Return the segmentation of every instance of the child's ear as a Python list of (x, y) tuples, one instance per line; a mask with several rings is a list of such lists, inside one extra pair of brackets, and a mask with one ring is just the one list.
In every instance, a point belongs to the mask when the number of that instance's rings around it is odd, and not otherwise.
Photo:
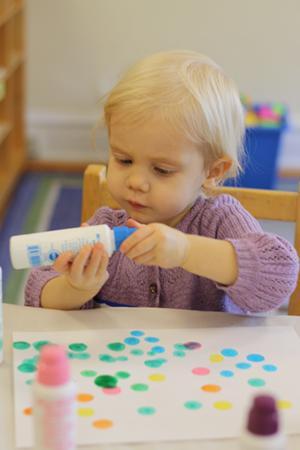
[(212, 187), (217, 186), (218, 182), (222, 180), (227, 172), (229, 171), (232, 165), (232, 160), (228, 157), (223, 156), (225, 157), (220, 158), (214, 162), (210, 168), (209, 168), (207, 177), (203, 184), (204, 187)]

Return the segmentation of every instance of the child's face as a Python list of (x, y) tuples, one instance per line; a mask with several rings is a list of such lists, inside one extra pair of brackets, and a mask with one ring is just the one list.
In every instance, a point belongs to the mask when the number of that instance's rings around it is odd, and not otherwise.
[(126, 210), (129, 216), (142, 223), (160, 222), (174, 227), (186, 213), (193, 204), (198, 196), (205, 178), (203, 159), (198, 147), (181, 134), (173, 132), (160, 122), (153, 120), (141, 126), (131, 126), (112, 121), (110, 128), (110, 152), (107, 178), (109, 190), (122, 208)]

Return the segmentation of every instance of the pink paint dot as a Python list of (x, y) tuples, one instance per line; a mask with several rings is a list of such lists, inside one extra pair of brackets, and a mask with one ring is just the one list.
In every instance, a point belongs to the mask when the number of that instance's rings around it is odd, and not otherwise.
[(203, 367), (197, 367), (192, 370), (192, 372), (193, 374), (202, 376), (204, 375), (208, 375), (210, 373), (210, 369)]
[(112, 388), (103, 388), (102, 391), (104, 394), (109, 395), (116, 395), (120, 393), (121, 392), (121, 388), (119, 387), (116, 387)]

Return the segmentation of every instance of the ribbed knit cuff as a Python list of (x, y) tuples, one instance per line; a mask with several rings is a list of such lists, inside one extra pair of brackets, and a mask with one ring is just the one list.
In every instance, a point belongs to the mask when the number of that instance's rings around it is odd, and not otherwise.
[(43, 288), (47, 282), (56, 277), (59, 276), (59, 273), (55, 271), (49, 266), (38, 269), (33, 269), (30, 274), (25, 288), (25, 306), (41, 307), (41, 293)]

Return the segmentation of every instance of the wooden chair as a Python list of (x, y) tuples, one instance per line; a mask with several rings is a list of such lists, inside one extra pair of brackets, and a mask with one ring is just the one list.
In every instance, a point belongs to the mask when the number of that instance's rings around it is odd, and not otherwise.
[[(295, 222), (295, 238), (294, 245), (300, 257), (300, 192), (290, 192), (252, 189), (229, 187), (221, 187), (216, 189), (216, 193), (227, 193), (238, 199), (243, 206), (255, 217), (262, 220), (264, 219), (278, 221)], [(106, 181), (106, 165), (89, 165), (86, 169), (84, 175), (83, 188), (82, 221), (86, 221), (100, 206), (106, 205), (112, 208), (118, 208), (118, 204), (113, 199), (107, 190)], [(294, 315), (300, 315), (300, 275), (297, 286), (290, 299), (288, 313)]]

